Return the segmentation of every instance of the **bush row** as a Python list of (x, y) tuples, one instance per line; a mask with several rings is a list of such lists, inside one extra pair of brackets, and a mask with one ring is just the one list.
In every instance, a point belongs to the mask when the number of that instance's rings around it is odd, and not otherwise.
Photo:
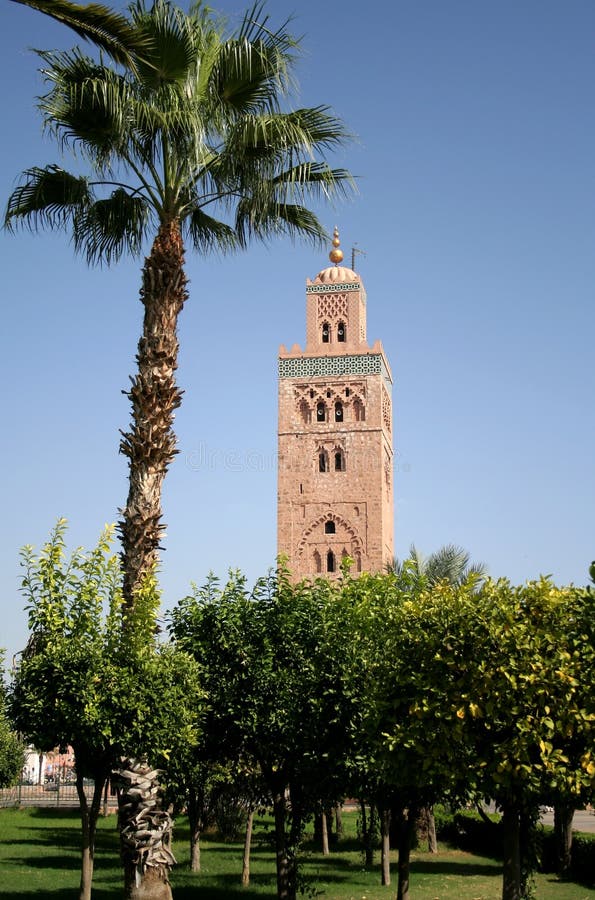
[[(442, 807), (435, 807), (436, 832), (438, 838), (460, 849), (476, 854), (499, 859), (502, 857), (502, 829), (500, 817), (496, 815), (488, 815), (486, 819), (473, 810), (460, 810), (452, 813)], [(571, 880), (588, 885), (595, 885), (595, 835), (583, 833), (575, 833), (573, 837), (571, 869), (569, 875)], [(554, 831), (551, 826), (542, 826), (538, 832), (538, 844), (537, 848), (540, 870), (544, 872), (555, 872), (557, 868), (557, 853)]]

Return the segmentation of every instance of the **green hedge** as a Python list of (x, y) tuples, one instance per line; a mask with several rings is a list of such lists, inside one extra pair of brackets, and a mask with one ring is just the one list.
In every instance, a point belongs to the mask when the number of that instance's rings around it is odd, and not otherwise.
[[(502, 859), (502, 829), (499, 815), (489, 815), (490, 823), (486, 822), (477, 812), (470, 810), (449, 811), (443, 807), (437, 806), (435, 810), (435, 817), (437, 838), (469, 852), (498, 859)], [(569, 876), (572, 881), (595, 887), (595, 835), (575, 832), (572, 847), (572, 862)], [(557, 856), (554, 832), (552, 826), (542, 826), (538, 834), (538, 854), (541, 872), (555, 872), (557, 868)]]

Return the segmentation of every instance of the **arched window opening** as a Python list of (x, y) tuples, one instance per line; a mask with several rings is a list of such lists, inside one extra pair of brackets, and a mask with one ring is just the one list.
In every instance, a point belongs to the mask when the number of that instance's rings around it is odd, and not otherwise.
[(335, 557), (333, 552), (329, 550), (327, 554), (327, 573), (334, 573), (336, 569)]
[(315, 549), (313, 556), (314, 566), (316, 573), (322, 573), (322, 560), (319, 552)]
[(355, 398), (353, 405), (354, 413), (355, 420), (361, 422), (365, 421), (365, 408), (363, 404), (359, 398)]
[(343, 422), (343, 404), (338, 400), (335, 404), (335, 421), (339, 422)]
[(330, 339), (330, 328), (328, 323), (324, 323), (322, 326), (322, 343), (329, 343)]
[(339, 322), (337, 330), (337, 342), (346, 342), (346, 327), (343, 322)]
[(361, 553), (356, 551), (355, 555), (356, 571), (361, 573), (362, 569), (362, 564)]
[(334, 534), (336, 533), (336, 529), (335, 522), (331, 520), (325, 522), (325, 529), (324, 527), (325, 534)]
[(343, 451), (339, 450), (334, 453), (334, 463), (335, 471), (345, 471), (345, 461)]
[(326, 394), (327, 398), (331, 398), (332, 394), (331, 390), (327, 390)]
[(317, 418), (317, 422), (322, 422), (326, 421), (326, 406), (322, 401), (317, 404), (316, 414)]
[(318, 459), (319, 461), (319, 472), (328, 472), (328, 459), (327, 455), (325, 451), (320, 451)]
[(306, 400), (303, 398), (300, 402), (300, 411), (302, 419), (305, 424), (309, 424), (311, 421), (311, 412), (308, 404)]
[(349, 387), (348, 387), (346, 388), (345, 389), (345, 396), (348, 397), (349, 397), (351, 392)]
[(309, 395), (311, 399), (314, 398), (315, 393), (313, 389), (311, 389), (309, 393)]

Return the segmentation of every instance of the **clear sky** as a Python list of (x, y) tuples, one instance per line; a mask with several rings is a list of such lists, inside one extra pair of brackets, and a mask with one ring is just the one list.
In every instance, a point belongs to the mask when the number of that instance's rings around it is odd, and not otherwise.
[[(412, 542), (425, 554), (450, 541), (463, 546), (493, 574), (520, 582), (550, 572), (558, 583), (586, 583), (588, 565), (594, 556), (595, 130), (595, 4), (590, 0), (376, 0), (327, 5), (311, 0), (270, 0), (269, 11), (276, 22), (295, 12), (294, 30), (304, 36), (305, 55), (298, 69), (301, 105), (330, 104), (358, 139), (331, 161), (356, 173), (360, 192), (353, 201), (321, 212), (328, 230), (338, 224), (348, 264), (353, 244), (367, 253), (356, 258), (368, 294), (368, 339), (381, 338), (394, 372), (396, 551), (402, 558)], [(59, 515), (68, 517), (72, 544), (92, 546), (104, 523), (115, 521), (126, 494), (126, 462), (118, 453), (118, 431), (129, 423), (125, 396), (140, 328), (140, 262), (128, 259), (112, 269), (87, 269), (62, 234), (0, 236), (2, 283), (2, 474), (0, 642), (12, 654), (26, 643), (26, 617), (19, 591), (19, 547), (42, 544)], [(326, 253), (285, 241), (224, 260), (187, 257), (191, 296), (180, 322), (181, 358), (179, 381), (186, 393), (176, 421), (180, 453), (166, 481), (164, 503), (167, 538), (162, 567), (164, 606), (171, 606), (211, 569), (221, 575), (238, 566), (253, 580), (273, 565), (276, 547), (276, 360), (279, 343), (305, 342), (305, 280), (328, 264)], [(4, 115), (0, 176), (3, 203), (24, 167), (60, 161), (57, 150), (42, 134), (33, 98), (41, 91), (36, 58), (26, 48), (71, 46), (76, 38), (39, 14), (2, 0), (0, 60)], [(234, 0), (211, 4), (237, 22), (244, 7)]]

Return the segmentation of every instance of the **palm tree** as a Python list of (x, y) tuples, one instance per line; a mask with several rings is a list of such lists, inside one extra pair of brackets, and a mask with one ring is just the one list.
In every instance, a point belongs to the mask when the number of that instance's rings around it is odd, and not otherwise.
[(412, 543), (408, 557), (404, 562), (395, 557), (386, 565), (386, 570), (400, 578), (410, 577), (418, 586), (425, 585), (430, 587), (441, 581), (446, 581), (453, 585), (460, 585), (471, 579), (475, 580), (477, 589), (484, 580), (487, 572), (485, 565), (480, 563), (471, 562), (469, 553), (461, 547), (451, 544), (445, 545), (425, 558)]
[(118, 71), (86, 56), (79, 50), (40, 53), (49, 92), (39, 100), (46, 128), (62, 144), (71, 145), (89, 164), (93, 177), (74, 175), (55, 165), (29, 169), (7, 203), (6, 224), (71, 229), (75, 248), (91, 263), (116, 261), (126, 251), (139, 255), (149, 234), (155, 237), (143, 269), (141, 297), (144, 307), (143, 333), (138, 346), (138, 371), (131, 384), (132, 422), (119, 447), (129, 460), (129, 494), (119, 527), (122, 543), (125, 602), (130, 605), (144, 575), (154, 567), (164, 528), (161, 518), (161, 495), (164, 476), (177, 450), (171, 421), (182, 396), (174, 381), (178, 355), (177, 320), (187, 296), (184, 268), (184, 240), (200, 253), (244, 248), (251, 237), (266, 238), (282, 233), (320, 240), (325, 232), (304, 202), (344, 191), (351, 182), (345, 170), (332, 170), (324, 160), (324, 153), (347, 138), (344, 126), (323, 107), (282, 112), (280, 103), (291, 83), (291, 65), (298, 45), (285, 28), (272, 32), (260, 6), (251, 8), (235, 37), (225, 39), (207, 10), (195, 6), (188, 15), (164, 0), (147, 10), (141, 0), (130, 8), (129, 31), (144, 49), (133, 54), (134, 65)]
[[(120, 449), (129, 460), (129, 492), (120, 523), (125, 627), (144, 579), (155, 569), (164, 530), (161, 505), (163, 479), (177, 451), (172, 417), (182, 398), (175, 379), (178, 357), (177, 321), (188, 295), (184, 267), (185, 242), (200, 253), (244, 249), (252, 237), (264, 240), (283, 234), (318, 242), (327, 235), (307, 204), (349, 192), (353, 182), (346, 170), (329, 168), (325, 155), (349, 138), (343, 125), (326, 107), (284, 109), (292, 88), (292, 67), (301, 46), (284, 25), (273, 31), (260, 3), (248, 10), (237, 32), (229, 36), (207, 8), (197, 4), (186, 13), (166, 0), (157, 0), (149, 9), (139, 0), (130, 6), (126, 17), (100, 5), (80, 6), (65, 0), (17, 0), (70, 26), (110, 56), (115, 65), (87, 56), (78, 46), (67, 52), (39, 52), (48, 92), (38, 100), (46, 131), (88, 164), (89, 176), (80, 176), (54, 164), (28, 169), (9, 199), (4, 222), (10, 230), (20, 226), (69, 230), (75, 247), (91, 263), (114, 263), (127, 251), (139, 257), (149, 240), (153, 240), (143, 266), (140, 298), (144, 308), (143, 328), (137, 351), (137, 370), (128, 393), (132, 408), (131, 426), (122, 436)], [(153, 860), (134, 846), (125, 863), (127, 897), (135, 897), (140, 877), (144, 897), (169, 897), (166, 859)]]

